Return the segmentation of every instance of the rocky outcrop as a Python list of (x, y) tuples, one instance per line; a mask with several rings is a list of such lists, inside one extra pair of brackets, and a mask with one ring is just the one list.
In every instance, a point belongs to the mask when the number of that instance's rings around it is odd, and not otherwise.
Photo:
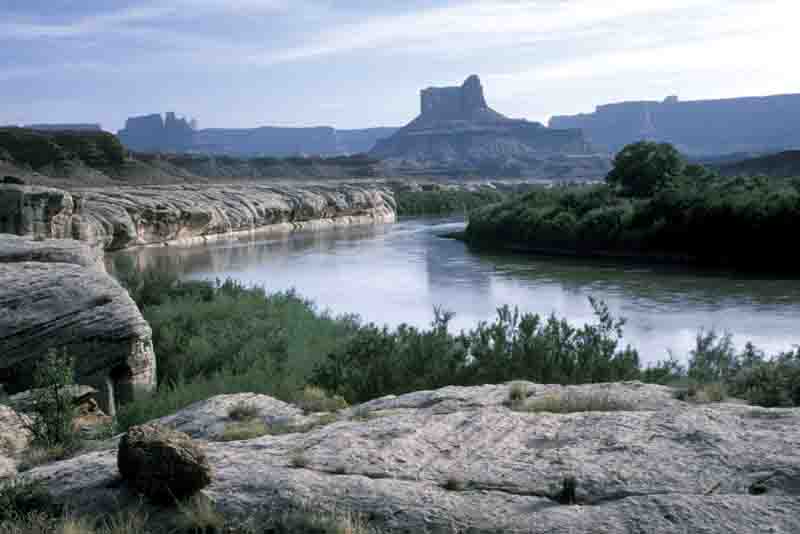
[(748, 97), (718, 100), (680, 101), (675, 97), (669, 97), (662, 102), (654, 101), (625, 102), (598, 106), (594, 113), (552, 117), (549, 123), (551, 128), (578, 128), (583, 130), (590, 142), (605, 150), (616, 152), (626, 145), (643, 139), (671, 143), (684, 153), (695, 156), (744, 152), (765, 153), (800, 147), (800, 93), (762, 97)]
[[(390, 169), (409, 174), (477, 174), (501, 176), (533, 176), (550, 178), (579, 177), (591, 178), (601, 176), (608, 166), (606, 159), (594, 155), (579, 129), (550, 129), (537, 122), (510, 119), (490, 108), (487, 104), (479, 77), (472, 75), (459, 87), (428, 88), (421, 91), (421, 113), (416, 119), (387, 139), (379, 140), (369, 155), (385, 159)], [(555, 171), (547, 166), (566, 166), (576, 169), (578, 176), (563, 170)]]
[(153, 114), (128, 118), (124, 129), (118, 131), (118, 136), (122, 144), (128, 149), (145, 152), (156, 152), (160, 151), (179, 152), (187, 150), (192, 144), (194, 132), (188, 120), (177, 118), (174, 112), (167, 112), (165, 119), (159, 114)]
[(50, 350), (65, 350), (76, 358), (76, 372), (79, 383), (93, 386), (101, 391), (100, 404), (107, 413), (113, 414), (116, 403), (132, 399), (139, 390), (151, 390), (155, 385), (155, 363), (150, 328), (127, 292), (103, 270), (96, 251), (86, 245), (67, 240), (24, 241), (19, 237), (0, 235), (0, 381), (9, 384), (11, 392), (29, 389), (33, 368)]
[[(738, 404), (691, 405), (675, 400), (669, 388), (633, 382), (570, 387), (524, 384), (528, 402), (569, 391), (612, 399), (617, 406), (628, 406), (627, 411), (604, 411), (561, 414), (517, 412), (507, 405), (511, 385), (448, 388), (380, 399), (340, 412), (336, 421), (304, 432), (267, 436), (245, 441), (207, 444), (207, 455), (216, 477), (205, 492), (225, 515), (246, 519), (259, 509), (284, 511), (296, 507), (355, 514), (390, 532), (429, 532), (626, 533), (672, 534), (682, 532), (757, 534), (768, 528), (775, 532), (800, 532), (800, 409), (761, 409)], [(135, 494), (116, 482), (116, 452), (109, 449), (33, 470), (29, 476), (44, 480), (57, 500), (70, 501), (75, 512), (115, 510), (126, 502), (138, 502)], [(202, 404), (191, 407), (195, 414), (203, 411)]]
[(142, 425), (131, 428), (122, 438), (118, 448), (117, 462), (120, 473), (125, 481), (136, 491), (141, 493), (156, 502), (170, 503), (190, 497), (209, 484), (212, 479), (212, 471), (207, 458), (201, 447), (184, 433), (157, 425)]
[(238, 232), (285, 231), (302, 228), (320, 228), (340, 224), (391, 222), (395, 218), (394, 200), (389, 192), (350, 186), (297, 188), (259, 185), (185, 185), (126, 188), (81, 189), (69, 192), (43, 187), (0, 184), (0, 222), (6, 232), (32, 237), (71, 237), (110, 251), (133, 246), (175, 242), (186, 243), (199, 242)]

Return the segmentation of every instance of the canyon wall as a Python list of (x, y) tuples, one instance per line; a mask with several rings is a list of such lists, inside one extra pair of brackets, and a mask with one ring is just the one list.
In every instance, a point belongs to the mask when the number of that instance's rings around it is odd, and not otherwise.
[(577, 128), (583, 130), (590, 142), (608, 151), (615, 152), (627, 144), (644, 139), (671, 143), (687, 155), (707, 155), (743, 152), (773, 152), (800, 147), (800, 94), (680, 102), (675, 96), (661, 102), (653, 101), (628, 102), (598, 106), (594, 113), (565, 116), (554, 116), (548, 124), (553, 128)]
[(368, 152), (379, 138), (390, 136), (397, 128), (373, 128), (349, 130), (338, 130), (331, 127), (279, 127), (194, 129), (191, 122), (178, 118), (171, 112), (164, 118), (159, 114), (128, 118), (124, 129), (118, 132), (120, 140), (128, 149), (139, 152), (187, 152), (222, 155), (283, 157), (298, 155), (319, 155), (328, 156)]
[(391, 222), (395, 217), (395, 204), (391, 193), (382, 190), (350, 186), (312, 186), (300, 188), (257, 185), (176, 185), (166, 186), (87, 188), (68, 191), (48, 187), (0, 184), (0, 231), (32, 238), (71, 238), (86, 242), (105, 250), (114, 250), (141, 245), (202, 242), (238, 232), (280, 231), (348, 224)]

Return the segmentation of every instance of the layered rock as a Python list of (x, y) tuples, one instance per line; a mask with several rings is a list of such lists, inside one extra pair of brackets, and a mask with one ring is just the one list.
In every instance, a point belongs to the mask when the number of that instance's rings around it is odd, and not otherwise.
[(643, 139), (672, 143), (684, 153), (696, 156), (742, 152), (773, 152), (800, 147), (800, 93), (762, 97), (750, 97), (716, 100), (705, 100), (681, 102), (675, 97), (669, 97), (662, 102), (654, 101), (625, 102), (598, 106), (594, 113), (565, 116), (554, 116), (548, 124), (553, 128), (581, 128), (585, 133), (589, 141), (608, 151), (616, 152), (626, 145)]
[[(421, 111), (419, 116), (391, 137), (379, 141), (369, 155), (388, 160), (389, 167), (400, 171), (422, 174), (440, 172), (460, 174), (474, 173), (513, 176), (534, 175), (544, 177), (565, 177), (563, 170), (556, 173), (546, 168), (556, 162), (578, 169), (589, 178), (599, 176), (608, 169), (606, 159), (595, 156), (579, 129), (550, 129), (537, 122), (510, 119), (490, 108), (487, 104), (479, 77), (472, 75), (459, 87), (431, 87), (421, 91)], [(590, 165), (582, 160), (592, 160)]]
[(79, 383), (93, 386), (102, 392), (99, 400), (103, 409), (112, 415), (116, 403), (132, 399), (138, 391), (146, 391), (155, 388), (155, 363), (150, 328), (125, 289), (103, 270), (97, 251), (83, 244), (68, 240), (25, 241), (15, 236), (0, 235), (0, 382), (8, 383), (12, 391), (28, 390), (35, 366), (51, 350), (63, 350), (76, 358), (76, 375)]
[(395, 216), (394, 200), (386, 191), (349, 186), (296, 188), (256, 185), (215, 185), (203, 186), (187, 185), (92, 189), (82, 189), (69, 192), (48, 188), (5, 184), (0, 186), (0, 219), (6, 232), (33, 237), (70, 237), (112, 250), (141, 245), (175, 242), (192, 243), (238, 232), (271, 231), (286, 231), (302, 228), (319, 228), (334, 225), (393, 221)]
[[(335, 511), (364, 517), (385, 531), (420, 532), (634, 533), (669, 534), (688, 532), (754, 534), (766, 531), (795, 532), (800, 529), (800, 409), (761, 409), (738, 404), (691, 405), (675, 400), (669, 388), (638, 383), (573, 386), (566, 391), (612, 399), (618, 407), (628, 405), (627, 411), (602, 411), (561, 414), (520, 412), (509, 407), (510, 385), (448, 388), (379, 399), (339, 413), (337, 421), (302, 432), (227, 443), (209, 442), (206, 453), (216, 478), (205, 492), (226, 516), (248, 519), (257, 511), (309, 508), (316, 512)], [(113, 511), (126, 502), (138, 503), (136, 495), (117, 483), (116, 452), (109, 449), (33, 470), (31, 476), (44, 480), (57, 499), (71, 502), (74, 511)], [(561, 386), (525, 384), (528, 401), (565, 393)], [(185, 421), (193, 414), (225, 409), (228, 403), (211, 400), (176, 415), (174, 422)]]

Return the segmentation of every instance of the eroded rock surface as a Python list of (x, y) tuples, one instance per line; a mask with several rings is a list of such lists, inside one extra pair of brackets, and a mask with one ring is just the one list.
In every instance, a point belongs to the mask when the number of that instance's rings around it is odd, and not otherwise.
[(23, 415), (18, 413), (9, 406), (0, 405), (0, 480), (15, 476), (17, 472), (17, 462), (16, 457), (29, 446), (31, 438), (31, 434), (26, 425), (29, 420)]
[(86, 245), (67, 240), (24, 241), (12, 236), (1, 236), (0, 241), (0, 381), (8, 383), (14, 392), (29, 389), (34, 367), (50, 350), (65, 350), (76, 359), (76, 370), (79, 383), (93, 386), (101, 391), (100, 404), (107, 413), (113, 413), (116, 402), (132, 398), (138, 390), (150, 390), (155, 386), (156, 374), (150, 328), (125, 289), (102, 270), (98, 254)]
[(68, 192), (50, 188), (4, 184), (0, 186), (0, 226), (7, 232), (25, 236), (71, 238), (97, 245), (108, 251), (134, 246), (177, 242), (188, 243), (199, 242), (238, 232), (273, 231), (287, 231), (303, 228), (320, 228), (341, 224), (357, 224), (394, 221), (395, 215), (394, 200), (389, 192), (350, 186), (296, 188), (260, 185), (183, 185), (81, 189)]
[[(475, 532), (666, 533), (687, 532), (752, 534), (766, 532), (787, 533), (800, 531), (800, 409), (759, 409), (736, 404), (690, 405), (673, 399), (670, 388), (634, 383), (574, 387), (573, 391), (636, 404), (636, 410), (563, 414), (518, 412), (506, 405), (511, 386), (454, 387), (379, 399), (340, 413), (337, 421), (305, 432), (226, 443), (209, 442), (206, 450), (216, 478), (205, 492), (226, 515), (246, 517), (257, 509), (284, 510), (293, 506), (309, 506), (316, 510), (350, 511), (370, 518), (379, 528), (401, 532), (466, 531)], [(72, 501), (76, 510), (111, 510), (135, 496), (117, 482), (115, 451), (101, 451), (31, 471), (34, 477), (44, 479), (57, 498)], [(564, 392), (559, 386), (526, 385), (529, 400)], [(191, 409), (196, 414), (228, 409), (228, 403), (212, 399)], [(574, 505), (563, 505), (564, 480), (575, 480)]]

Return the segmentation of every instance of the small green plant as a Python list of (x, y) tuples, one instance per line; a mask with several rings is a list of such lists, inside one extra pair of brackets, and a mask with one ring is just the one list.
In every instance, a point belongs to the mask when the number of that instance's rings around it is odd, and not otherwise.
[(56, 505), (43, 484), (38, 481), (20, 481), (13, 480), (5, 482), (0, 482), (0, 523), (11, 520), (16, 520), (33, 513), (44, 513), (54, 515), (60, 511), (60, 507)]
[(562, 505), (573, 505), (577, 503), (577, 479), (573, 476), (567, 476), (562, 481), (562, 487), (554, 499)]
[(521, 382), (514, 382), (509, 386), (508, 405), (513, 409), (517, 409), (521, 407), (528, 398), (528, 389), (526, 384)]
[(18, 467), (19, 471), (26, 471), (41, 465), (44, 465), (65, 459), (71, 456), (76, 451), (61, 444), (48, 447), (34, 446), (25, 451)]
[(293, 455), (290, 459), (290, 465), (295, 468), (304, 468), (308, 466), (310, 462), (307, 456), (299, 452)]
[(727, 390), (725, 385), (720, 382), (714, 382), (705, 384), (693, 382), (690, 382), (688, 386), (684, 389), (679, 389), (676, 393), (675, 397), (679, 400), (692, 403), (700, 404), (704, 404), (722, 402), (727, 399)]
[(204, 495), (198, 495), (185, 502), (178, 503), (178, 509), (179, 513), (176, 522), (176, 531), (188, 534), (213, 534), (222, 532), (225, 525), (224, 517), (216, 510), (212, 501)]
[(353, 514), (346, 514), (324, 513), (317, 511), (292, 511), (285, 514), (277, 519), (273, 518), (265, 518), (268, 533), (278, 534), (366, 534), (370, 532), (366, 522), (361, 518)]
[(51, 349), (43, 361), (36, 369), (34, 376), (34, 387), (30, 420), (25, 420), (25, 425), (31, 433), (34, 444), (47, 448), (62, 446), (69, 448), (77, 447), (79, 440), (78, 433), (74, 432), (73, 423), (77, 413), (73, 400), (71, 388), (74, 384), (73, 372), (74, 360), (63, 350)]
[(255, 420), (251, 420), (243, 422), (233, 423), (226, 425), (222, 435), (219, 439), (221, 441), (237, 441), (253, 439), (261, 437), (270, 434), (270, 430), (264, 422)]
[(260, 415), (258, 407), (252, 404), (241, 402), (233, 406), (228, 411), (228, 417), (235, 421), (244, 421), (257, 418)]
[(531, 400), (519, 406), (518, 410), (535, 413), (542, 412), (562, 414), (597, 411), (601, 412), (612, 411), (633, 411), (637, 410), (636, 404), (620, 399), (614, 398), (608, 394), (567, 392), (565, 393), (553, 394)]
[(308, 385), (303, 388), (295, 400), (295, 404), (308, 413), (317, 412), (332, 412), (347, 408), (348, 404), (343, 397), (337, 395), (331, 396), (323, 388), (315, 386)]
[(464, 491), (466, 487), (466, 483), (462, 480), (454, 477), (450, 477), (443, 483), (443, 488), (449, 491)]

